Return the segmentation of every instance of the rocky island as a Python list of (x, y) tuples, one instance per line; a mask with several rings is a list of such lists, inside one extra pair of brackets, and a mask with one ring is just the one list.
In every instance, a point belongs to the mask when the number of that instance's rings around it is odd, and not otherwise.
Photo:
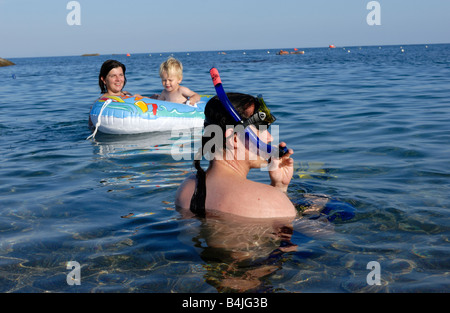
[(1, 58), (0, 59), (0, 67), (1, 67), (7, 66), (14, 65), (16, 64), (8, 60)]

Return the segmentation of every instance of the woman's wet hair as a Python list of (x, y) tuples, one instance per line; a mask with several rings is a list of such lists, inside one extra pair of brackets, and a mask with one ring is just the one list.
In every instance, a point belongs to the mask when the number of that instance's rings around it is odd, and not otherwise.
[[(212, 125), (216, 125), (220, 127), (224, 136), (223, 141), (225, 148), (225, 133), (227, 125), (235, 125), (236, 123), (222, 104), (217, 96), (215, 96), (209, 100), (205, 107), (205, 121), (204, 126)], [(195, 156), (194, 161), (194, 165), (197, 171), (196, 177), (197, 179), (196, 185), (190, 204), (190, 210), (199, 217), (205, 217), (206, 213), (205, 203), (206, 199), (206, 173), (201, 166), (200, 163), (201, 158)], [(256, 111), (258, 103), (258, 100), (254, 97), (250, 95), (238, 93), (227, 93), (228, 98), (236, 110), (242, 118), (247, 118), (250, 116), (244, 112), (251, 106), (254, 105)], [(202, 136), (202, 145), (199, 152), (203, 157), (205, 143), (206, 144), (210, 139), (210, 137)]]
[(101, 93), (105, 93), (107, 92), (107, 88), (103, 81), (102, 82), (102, 78), (105, 79), (106, 77), (112, 69), (120, 67), (122, 68), (124, 75), (124, 86), (122, 87), (125, 87), (127, 81), (125, 75), (126, 69), (125, 65), (118, 61), (114, 60), (108, 60), (103, 63), (103, 64), (100, 71), (99, 78), (99, 86), (101, 90)]

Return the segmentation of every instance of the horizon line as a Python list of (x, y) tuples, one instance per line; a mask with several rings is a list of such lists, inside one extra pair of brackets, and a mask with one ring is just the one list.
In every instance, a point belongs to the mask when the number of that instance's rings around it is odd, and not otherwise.
[[(298, 49), (323, 49), (325, 48), (330, 49), (330, 45), (334, 45), (331, 43), (328, 47), (326, 46), (303, 47), (303, 48), (294, 47), (286, 48), (260, 48), (238, 49), (228, 49), (206, 50), (184, 51), (169, 51), (147, 52), (138, 52), (108, 53), (88, 52), (81, 54), (54, 55), (42, 56), (33, 56), (13, 57), (9, 57), (5, 58), (0, 56), (0, 58), (11, 60), (11, 59), (32, 58), (41, 58), (64, 57), (84, 57), (107, 56), (119, 55), (121, 56), (129, 54), (162, 54), (185, 53), (212, 52), (219, 52), (242, 51), (269, 50)], [(354, 45), (335, 45), (336, 49), (342, 48), (363, 47), (385, 47), (400, 46), (441, 45), (445, 45), (450, 43), (443, 43), (421, 43), (399, 44), (386, 44)]]

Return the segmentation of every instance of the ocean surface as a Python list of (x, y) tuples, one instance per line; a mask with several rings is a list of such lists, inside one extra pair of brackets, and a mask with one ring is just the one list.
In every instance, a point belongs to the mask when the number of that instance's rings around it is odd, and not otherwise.
[[(295, 172), (288, 193), (300, 216), (280, 233), (268, 223), (189, 218), (184, 217), (174, 206), (175, 191), (185, 177), (194, 171), (191, 159), (175, 160), (171, 153), (175, 139), (169, 132), (130, 136), (97, 135), (94, 140), (87, 140), (89, 109), (99, 94), (98, 75), (102, 62), (113, 57), (127, 65), (127, 91), (149, 96), (162, 90), (157, 68), (170, 53), (29, 58), (10, 59), (17, 64), (0, 70), (0, 292), (26, 293), (61, 292), (154, 292), (173, 293), (260, 292), (279, 293), (302, 292), (450, 292), (450, 45), (424, 45), (318, 48), (304, 50), (305, 54), (275, 55), (279, 49), (214, 52), (173, 53), (184, 65), (184, 85), (201, 94), (215, 94), (208, 71), (213, 65), (219, 69), (226, 91), (262, 94), (276, 116), (281, 140), (294, 150)], [(248, 178), (269, 183), (267, 172), (254, 170)], [(317, 206), (323, 210), (319, 213), (305, 214)]]

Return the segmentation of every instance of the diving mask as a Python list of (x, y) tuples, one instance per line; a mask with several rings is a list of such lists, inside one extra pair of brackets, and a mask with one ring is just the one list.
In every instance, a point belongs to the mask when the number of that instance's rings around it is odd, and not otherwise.
[(258, 105), (257, 112), (255, 112), (252, 116), (247, 119), (243, 120), (243, 126), (246, 127), (250, 125), (256, 125), (254, 126), (264, 125), (269, 126), (276, 121), (276, 117), (272, 115), (265, 102), (261, 94), (257, 96), (258, 101)]

